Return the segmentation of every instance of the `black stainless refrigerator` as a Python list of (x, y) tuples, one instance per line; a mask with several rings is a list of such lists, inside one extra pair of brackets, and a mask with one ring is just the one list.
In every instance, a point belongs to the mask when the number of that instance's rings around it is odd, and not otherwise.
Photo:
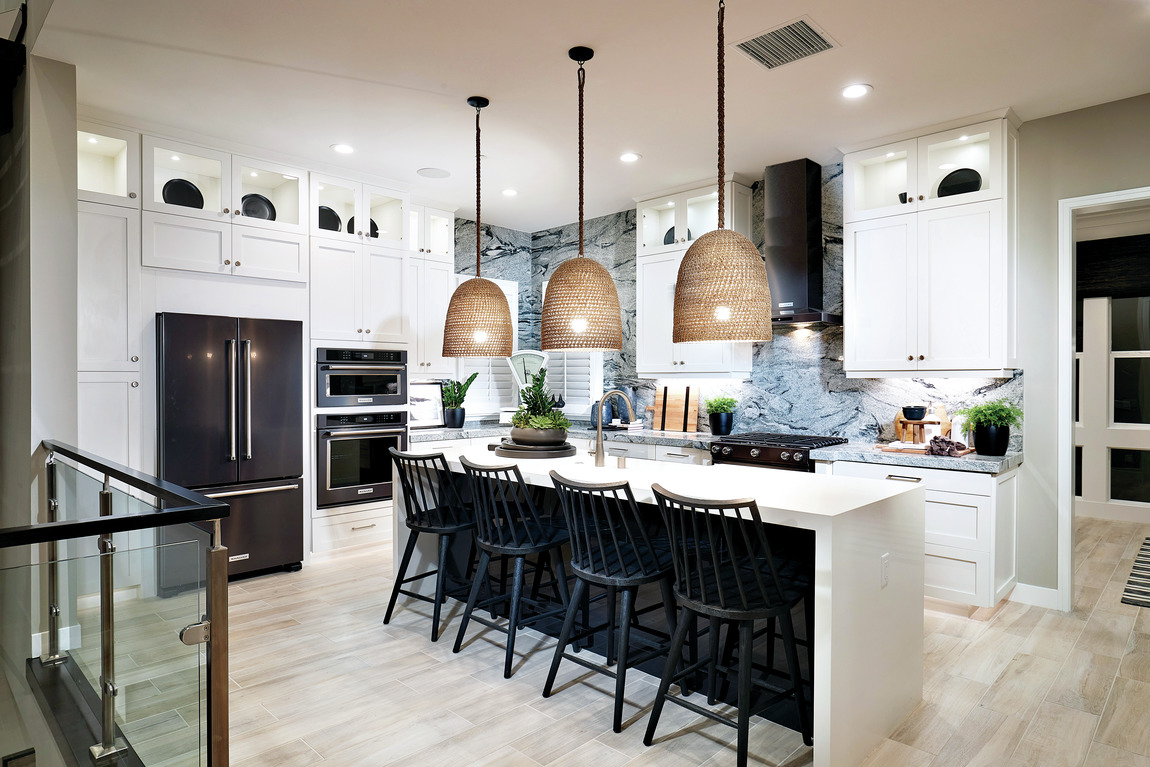
[[(157, 316), (158, 361), (158, 473), (164, 479), (228, 503), (231, 515), (222, 524), (222, 541), (229, 550), (229, 576), (278, 567), (298, 568), (303, 558), (303, 428), (302, 322), (296, 321), (253, 319), (159, 312)], [(159, 571), (161, 593), (182, 589), (187, 572), (174, 561), (167, 568), (161, 556)]]

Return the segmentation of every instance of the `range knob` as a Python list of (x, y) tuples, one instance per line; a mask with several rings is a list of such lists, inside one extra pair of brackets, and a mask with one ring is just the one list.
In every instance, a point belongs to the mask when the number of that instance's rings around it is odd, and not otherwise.
[(793, 455), (793, 460), (797, 461), (801, 461), (803, 458), (803, 456), (801, 452), (795, 452)]
[(760, 450), (757, 448), (752, 448), (749, 453), (751, 458), (757, 458), (760, 454)]
[(783, 460), (786, 460), (790, 458), (790, 453), (786, 451), (782, 451), (780, 454), (780, 458)]
[(730, 447), (723, 447), (722, 450), (722, 454), (724, 455), (728, 455), (732, 452)]
[(711, 452), (717, 454), (720, 450), (720, 446), (716, 444), (711, 447)]

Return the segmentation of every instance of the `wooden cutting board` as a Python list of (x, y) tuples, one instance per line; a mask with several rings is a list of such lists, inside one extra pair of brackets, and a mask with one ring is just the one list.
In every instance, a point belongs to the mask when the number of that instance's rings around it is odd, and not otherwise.
[[(927, 446), (925, 443), (922, 448), (896, 448), (885, 445), (876, 445), (882, 452), (923, 455), (927, 455)], [(975, 452), (975, 448), (968, 448), (959, 452), (959, 456), (964, 456), (969, 454)], [(949, 456), (937, 456), (940, 457), (951, 457)]]
[(656, 388), (656, 396), (653, 411), (652, 429), (660, 430), (690, 432), (697, 432), (699, 401), (698, 387), (668, 385)]

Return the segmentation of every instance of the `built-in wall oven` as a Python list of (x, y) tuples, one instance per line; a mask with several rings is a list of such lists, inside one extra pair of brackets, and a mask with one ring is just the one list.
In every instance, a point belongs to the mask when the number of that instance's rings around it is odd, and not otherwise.
[(317, 377), (316, 404), (318, 408), (339, 407), (363, 407), (388, 405), (403, 406), (408, 405), (407, 378), (407, 350), (375, 350), (319, 348), (317, 352)]
[(407, 413), (403, 411), (389, 412), (325, 415), (317, 416), (316, 448), (317, 464), (317, 504), (320, 508), (389, 499), (392, 495), (393, 479), (393, 463), (388, 449), (392, 447), (402, 451), (407, 450)]

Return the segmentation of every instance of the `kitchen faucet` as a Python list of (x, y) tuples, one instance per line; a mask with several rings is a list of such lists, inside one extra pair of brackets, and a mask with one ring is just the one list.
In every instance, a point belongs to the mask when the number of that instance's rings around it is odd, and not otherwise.
[(604, 405), (607, 399), (613, 395), (617, 395), (623, 400), (627, 407), (629, 420), (634, 421), (635, 415), (632, 404), (624, 392), (616, 388), (605, 393), (601, 399), (599, 405), (596, 418), (597, 424), (597, 430), (595, 456), (595, 467), (601, 467), (605, 466), (605, 456), (602, 423), (602, 416)]

